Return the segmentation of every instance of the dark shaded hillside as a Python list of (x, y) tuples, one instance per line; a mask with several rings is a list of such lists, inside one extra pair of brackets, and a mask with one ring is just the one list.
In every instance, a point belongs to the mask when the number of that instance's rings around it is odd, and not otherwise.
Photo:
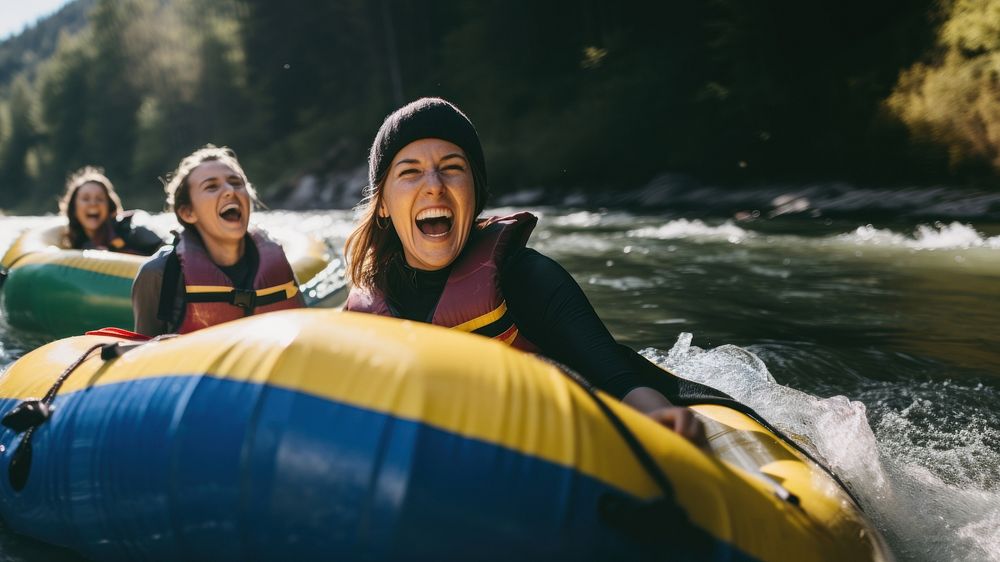
[(0, 92), (7, 92), (15, 76), (24, 72), (29, 79), (33, 78), (38, 65), (51, 57), (56, 50), (60, 34), (75, 34), (87, 25), (87, 12), (94, 6), (95, 0), (77, 0), (68, 4), (55, 13), (20, 33), (0, 43)]
[[(475, 120), (486, 146), (495, 193), (529, 187), (600, 191), (636, 188), (666, 171), (733, 187), (755, 183), (840, 180), (885, 184), (996, 184), (1000, 173), (1000, 112), (994, 111), (1000, 90), (986, 68), (1000, 50), (1000, 40), (988, 40), (999, 0), (765, 1), (751, 5), (735, 0), (694, 3), (592, 0), (527, 1), (299, 0), (78, 0), (25, 34), (0, 46), (3, 89), (0, 93), (0, 207), (49, 208), (66, 173), (82, 164), (102, 164), (130, 201), (155, 205), (161, 198), (159, 178), (193, 148), (209, 142), (235, 147), (266, 194), (286, 193), (307, 173), (352, 183), (383, 116), (404, 102), (428, 94), (453, 99)], [(60, 27), (80, 30), (57, 42)]]

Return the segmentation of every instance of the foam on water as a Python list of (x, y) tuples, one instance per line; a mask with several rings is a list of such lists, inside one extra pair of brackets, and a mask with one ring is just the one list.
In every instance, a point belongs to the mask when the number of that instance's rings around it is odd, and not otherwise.
[[(819, 239), (820, 246), (828, 244), (896, 248), (911, 250), (955, 250), (978, 249), (1000, 250), (1000, 235), (991, 237), (979, 232), (971, 225), (955, 221), (949, 224), (937, 223), (932, 225), (920, 224), (911, 233), (905, 234), (868, 225), (858, 227), (853, 231)], [(682, 218), (669, 221), (659, 226), (650, 226), (629, 230), (625, 235), (629, 237), (665, 240), (678, 239), (690, 239), (694, 241), (721, 241), (737, 244), (752, 242), (771, 244), (787, 239), (789, 244), (802, 244), (802, 236), (778, 235), (767, 236), (738, 226), (729, 220), (717, 225), (709, 224), (699, 219), (688, 219)], [(583, 222), (596, 220), (594, 214), (574, 218), (574, 220)]]
[(343, 243), (353, 230), (355, 225), (352, 219), (352, 211), (325, 211), (321, 212), (255, 211), (252, 217), (253, 222), (270, 231), (279, 231), (285, 229), (293, 229), (298, 232), (320, 237), (332, 244), (338, 246)]
[(542, 232), (537, 239), (533, 239), (531, 245), (543, 253), (550, 252), (555, 252), (561, 255), (572, 254), (588, 256), (603, 255), (620, 250), (620, 245), (603, 235), (589, 233), (582, 231), (558, 236), (557, 247), (553, 247), (552, 239)]
[[(971, 434), (961, 434), (964, 428), (935, 435), (917, 431), (920, 439), (915, 442), (913, 416), (934, 405), (924, 400), (901, 412), (884, 414), (875, 431), (869, 426), (866, 404), (840, 396), (820, 398), (777, 383), (765, 364), (750, 351), (730, 344), (706, 351), (691, 345), (691, 334), (683, 333), (667, 354), (648, 347), (642, 355), (681, 376), (722, 390), (753, 409), (816, 456), (843, 480), (884, 533), (900, 560), (1000, 560), (1000, 483), (969, 477), (978, 473), (974, 466), (981, 462), (1000, 462), (996, 452), (987, 442), (989, 435), (977, 439)], [(971, 465), (965, 472), (954, 468)], [(954, 446), (956, 438), (962, 445)]]
[(662, 284), (663, 280), (655, 277), (651, 278), (646, 278), (633, 276), (629, 276), (617, 278), (613, 278), (597, 275), (588, 278), (588, 284), (605, 286), (621, 291), (630, 291), (640, 289), (650, 289)]
[(42, 227), (54, 224), (61, 219), (55, 216), (31, 217), (25, 217), (14, 216), (10, 217), (2, 217), (3, 228), (0, 228), (0, 253), (5, 252), (19, 235), (26, 229)]
[(746, 230), (729, 221), (716, 226), (709, 225), (699, 219), (690, 220), (682, 218), (670, 221), (663, 225), (656, 227), (645, 227), (629, 231), (627, 235), (631, 237), (660, 239), (665, 240), (690, 238), (696, 240), (700, 239), (712, 241), (726, 241), (737, 244), (755, 236), (755, 233)]
[(591, 227), (599, 225), (602, 221), (602, 217), (601, 213), (582, 211), (577, 212), (555, 217), (553, 224), (560, 226), (583, 227)]
[(919, 224), (911, 235), (903, 235), (887, 229), (878, 229), (869, 224), (858, 228), (850, 233), (838, 236), (839, 240), (862, 245), (891, 246), (920, 250), (961, 249), (979, 248), (1000, 249), (1000, 236), (988, 237), (978, 232), (970, 225), (957, 222), (953, 222), (949, 224), (937, 223), (932, 226)]
[(974, 439), (966, 446), (948, 450), (935, 441), (918, 446), (910, 441), (909, 426), (904, 416), (889, 415), (878, 426), (882, 462), (890, 476), (893, 493), (883, 505), (875, 506), (878, 521), (901, 558), (917, 560), (1000, 560), (1000, 490), (971, 483), (962, 477), (961, 470), (949, 471), (956, 464), (964, 464), (969, 457), (981, 456), (986, 451)]

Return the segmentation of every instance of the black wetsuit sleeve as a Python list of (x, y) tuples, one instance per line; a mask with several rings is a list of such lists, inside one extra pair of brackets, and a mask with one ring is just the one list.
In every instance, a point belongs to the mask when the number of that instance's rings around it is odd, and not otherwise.
[(501, 282), (504, 298), (518, 328), (524, 336), (538, 346), (543, 354), (570, 367), (597, 387), (621, 399), (633, 389), (642, 385), (641, 377), (600, 319), (580, 287), (568, 272), (556, 262), (527, 247), (510, 257), (504, 267)]
[[(125, 243), (125, 247), (122, 251), (148, 256), (153, 254), (166, 243), (156, 232), (144, 226), (134, 223), (137, 211), (130, 211), (118, 218), (114, 225), (115, 232)], [(145, 213), (141, 213), (140, 217), (146, 217)]]
[(135, 324), (134, 331), (147, 336), (155, 336), (169, 332), (168, 326), (157, 317), (165, 267), (168, 253), (162, 252), (142, 264), (132, 285), (132, 305)]
[(126, 241), (127, 246), (134, 251), (142, 255), (153, 255), (165, 242), (157, 233), (143, 226), (134, 226), (129, 232), (128, 238)]

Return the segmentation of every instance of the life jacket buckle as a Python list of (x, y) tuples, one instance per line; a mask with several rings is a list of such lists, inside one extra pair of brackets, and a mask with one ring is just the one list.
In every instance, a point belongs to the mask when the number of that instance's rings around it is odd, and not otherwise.
[(251, 290), (243, 290), (235, 289), (232, 294), (232, 304), (247, 311), (251, 311), (255, 309), (256, 292)]

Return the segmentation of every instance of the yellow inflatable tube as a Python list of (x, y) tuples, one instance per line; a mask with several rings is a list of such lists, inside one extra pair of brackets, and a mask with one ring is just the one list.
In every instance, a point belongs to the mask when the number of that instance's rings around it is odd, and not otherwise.
[[(672, 488), (671, 508), (681, 515), (662, 522), (663, 542), (607, 522), (599, 500), (612, 494), (640, 502), (664, 497), (664, 492), (593, 397), (553, 365), (489, 339), (417, 323), (335, 311), (299, 310), (256, 316), (171, 339), (145, 344), (116, 359), (87, 358), (59, 389), (53, 416), (36, 430), (33, 465), (24, 491), (0, 485), (0, 513), (14, 529), (101, 558), (129, 555), (238, 557), (240, 552), (359, 556), (367, 558), (494, 558), (491, 540), (526, 558), (578, 557), (585, 558), (763, 560), (892, 560), (879, 534), (833, 478), (746, 415), (718, 405), (695, 406), (709, 427), (709, 451), (702, 450), (607, 395), (598, 396), (655, 461)], [(100, 510), (101, 518), (132, 518), (128, 531), (76, 520), (69, 501), (46, 492), (64, 480), (95, 504), (107, 501), (107, 486), (114, 486), (120, 506), (133, 477), (145, 495), (162, 488), (154, 503), (178, 518), (191, 518), (185, 529), (214, 524), (233, 532), (187, 536), (177, 529), (143, 528), (128, 511)], [(0, 407), (9, 412), (20, 400), (44, 395), (59, 374), (93, 344), (116, 342), (112, 337), (86, 336), (57, 341), (23, 357), (0, 380)], [(106, 456), (124, 464), (115, 482), (86, 481), (50, 453), (68, 438), (89, 446), (76, 460), (92, 466)], [(178, 478), (211, 481), (215, 491), (252, 485), (259, 499), (206, 504), (176, 498)], [(324, 497), (291, 514), (273, 496), (279, 483), (282, 497), (308, 489)], [(147, 455), (122, 450), (133, 434), (160, 445)], [(0, 437), (6, 450), (0, 461), (7, 465), (20, 438), (7, 430)], [(184, 451), (205, 449), (207, 458), (191, 459)], [(210, 461), (229, 447), (232, 461)], [(394, 499), (387, 504), (371, 503), (382, 494)], [(23, 511), (27, 501), (47, 508)], [(274, 534), (250, 532), (258, 524)], [(327, 516), (329, 501), (337, 505), (336, 514)], [(59, 529), (76, 539), (59, 541)]]

